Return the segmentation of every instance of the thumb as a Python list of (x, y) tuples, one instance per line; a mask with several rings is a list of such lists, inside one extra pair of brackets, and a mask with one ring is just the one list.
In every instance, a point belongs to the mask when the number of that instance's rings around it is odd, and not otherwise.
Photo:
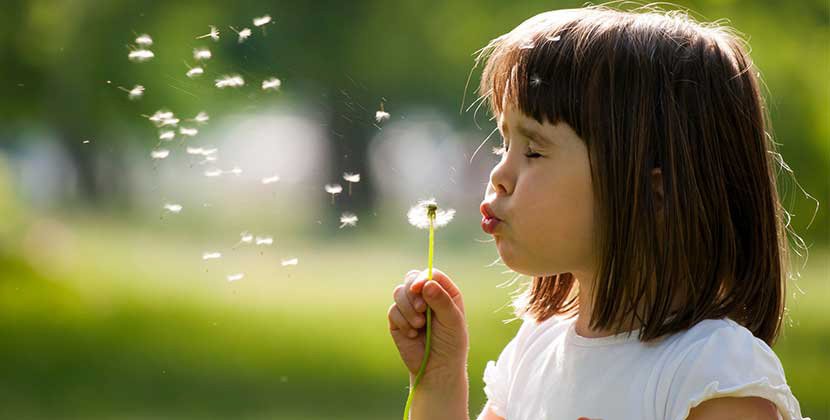
[(464, 326), (464, 318), (463, 314), (445, 289), (443, 289), (439, 283), (433, 280), (429, 280), (423, 287), (423, 291), (422, 295), (426, 303), (431, 307), (434, 312), (436, 317), (444, 324), (451, 327)]

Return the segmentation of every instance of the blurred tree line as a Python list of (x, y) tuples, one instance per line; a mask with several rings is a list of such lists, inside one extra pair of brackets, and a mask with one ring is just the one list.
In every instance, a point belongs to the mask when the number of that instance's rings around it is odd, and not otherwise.
[[(332, 151), (330, 179), (338, 179), (341, 172), (366, 170), (366, 146), (376, 128), (370, 123), (381, 100), (392, 114), (405, 105), (424, 105), (436, 108), (463, 126), (473, 126), (473, 112), (460, 113), (467, 77), (473, 65), (475, 51), (530, 16), (546, 10), (582, 6), (580, 1), (532, 1), (518, 2), (457, 0), (452, 2), (388, 1), (384, 0), (293, 2), (191, 0), (185, 1), (7, 0), (0, 18), (0, 73), (2, 85), (0, 141), (6, 149), (19, 146), (23, 133), (39, 127), (52, 132), (78, 168), (83, 202), (94, 205), (129, 205), (125, 176), (118, 174), (127, 144), (155, 145), (157, 132), (139, 114), (166, 107), (180, 116), (195, 115), (208, 102), (214, 110), (257, 107), (257, 93), (240, 94), (208, 88), (217, 74), (234, 72), (265, 77), (272, 74), (284, 80), (281, 100), (305, 100), (325, 110)], [(699, 19), (709, 21), (724, 18), (750, 41), (752, 55), (767, 86), (775, 140), (782, 144), (780, 151), (805, 190), (823, 204), (810, 230), (804, 230), (816, 206), (791, 185), (783, 192), (796, 230), (811, 242), (828, 240), (828, 217), (824, 208), (830, 200), (830, 82), (830, 8), (825, 0), (807, 0), (787, 2), (736, 0), (677, 1)], [(129, 44), (142, 32), (153, 36), (155, 58), (147, 63), (131, 63), (127, 58)], [(210, 46), (214, 54), (201, 81), (184, 77), (195, 46)], [(146, 86), (148, 94), (141, 101), (131, 102), (116, 86), (131, 88), (135, 83)], [(242, 45), (227, 40), (237, 36), (227, 26), (253, 28), (253, 36)], [(371, 188), (360, 188), (353, 198), (365, 208), (372, 205)], [(211, 23), (222, 31), (221, 43), (194, 37), (208, 32)], [(270, 13), (275, 23), (255, 29), (250, 19)], [(470, 104), (479, 72), (474, 72), (465, 103)], [(83, 139), (92, 139), (104, 147), (86, 148)]]

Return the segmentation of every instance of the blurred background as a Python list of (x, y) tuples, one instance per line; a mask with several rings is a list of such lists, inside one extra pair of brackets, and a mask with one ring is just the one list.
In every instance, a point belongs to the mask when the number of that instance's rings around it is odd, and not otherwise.
[[(495, 249), (480, 229), (478, 207), (494, 157), (495, 136), (474, 152), (495, 127), (485, 111), (471, 107), (479, 73), (473, 69), (475, 51), (537, 12), (582, 5), (567, 1), (351, 1), (347, 2), (6, 0), (0, 17), (0, 361), (0, 418), (162, 418), (383, 419), (401, 416), (408, 391), (407, 373), (388, 334), (386, 316), (394, 288), (409, 269), (426, 267), (427, 233), (407, 224), (407, 207), (429, 196), (458, 211), (454, 221), (436, 233), (436, 265), (451, 275), (464, 292), (470, 333), (470, 408), (473, 418), (485, 403), (481, 377), (486, 360), (494, 360), (519, 327), (507, 303), (528, 278), (516, 277), (496, 261)], [(809, 248), (809, 257), (794, 255), (795, 281), (788, 286), (789, 311), (776, 350), (805, 417), (830, 419), (830, 338), (827, 204), (830, 200), (830, 8), (826, 1), (707, 1), (678, 1), (708, 21), (724, 18), (749, 41), (767, 90), (776, 141), (797, 182), (782, 171), (781, 190), (795, 230)], [(344, 211), (357, 215), (356, 226), (340, 222)], [(232, 84), (238, 74), (244, 86), (216, 88), (217, 80)], [(345, 181), (343, 173), (361, 174), (359, 183)], [(211, 51), (210, 59), (196, 59), (199, 47)], [(341, 184), (342, 192), (329, 194), (326, 184)]]

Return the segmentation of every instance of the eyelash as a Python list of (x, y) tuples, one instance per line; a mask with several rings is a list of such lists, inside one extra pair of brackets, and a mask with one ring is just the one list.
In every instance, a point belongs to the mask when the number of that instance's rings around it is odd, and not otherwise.
[[(493, 149), (493, 154), (500, 156), (507, 152), (508, 148), (507, 147), (503, 145), (504, 146), (497, 147)], [(542, 157), (542, 155), (529, 149), (527, 154), (526, 152), (525, 157), (533, 159), (536, 158)]]

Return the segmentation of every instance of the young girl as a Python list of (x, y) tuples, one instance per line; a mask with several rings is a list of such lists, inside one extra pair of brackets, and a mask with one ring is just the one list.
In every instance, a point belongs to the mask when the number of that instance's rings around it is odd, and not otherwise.
[[(770, 348), (779, 332), (784, 311), (787, 239), (775, 182), (774, 144), (767, 135), (768, 124), (755, 70), (740, 39), (722, 27), (697, 23), (682, 13), (616, 11), (602, 6), (542, 13), (488, 44), (480, 91), (490, 104), (504, 140), (502, 158), (492, 171), (481, 210), (483, 230), (493, 236), (502, 261), (515, 272), (534, 277), (530, 288), (514, 304), (523, 322), (517, 334), (483, 373), (488, 401), (478, 419), (492, 420), (665, 419), (802, 419), (799, 404), (788, 387), (780, 361)], [(432, 347), (427, 367), (413, 397), (411, 419), (469, 419), (466, 363), (468, 338), (462, 294), (448, 276), (436, 270), (433, 281), (425, 282), (425, 272), (411, 271), (395, 290), (388, 317), (392, 337), (414, 381), (424, 353), (425, 304), (433, 309)]]

